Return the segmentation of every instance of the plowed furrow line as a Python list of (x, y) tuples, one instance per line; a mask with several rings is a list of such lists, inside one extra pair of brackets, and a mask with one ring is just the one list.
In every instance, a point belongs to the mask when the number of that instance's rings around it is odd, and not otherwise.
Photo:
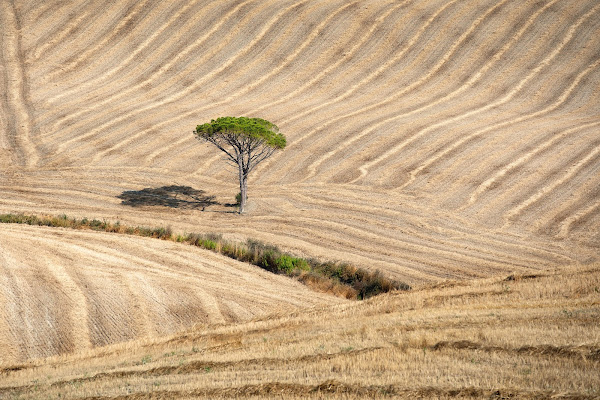
[(376, 31), (382, 28), (388, 17), (402, 9), (412, 0), (406, 0), (399, 3), (381, 15), (377, 17), (371, 25), (369, 30), (357, 41), (350, 45), (348, 49), (344, 51), (344, 54), (316, 75), (304, 83), (303, 83), (279, 99), (275, 101), (262, 105), (248, 112), (250, 116), (258, 113), (265, 109), (270, 108), (294, 98), (312, 87), (317, 82), (332, 74), (333, 71), (349, 60), (353, 59), (358, 50), (369, 43)]
[[(80, 74), (77, 79), (68, 79), (69, 87), (61, 92), (52, 91), (46, 96), (42, 93), (44, 99), (59, 108), (48, 111), (60, 116), (57, 122), (68, 126), (89, 114), (95, 117), (94, 110), (103, 110), (102, 105), (114, 106), (116, 99), (131, 94), (139, 95), (155, 85), (156, 80), (147, 79), (159, 71), (165, 72), (169, 71), (164, 65), (180, 57), (182, 52), (188, 52), (191, 47), (196, 47), (197, 41), (196, 33), (205, 37), (212, 29), (208, 21), (217, 19), (224, 10), (218, 7), (225, 7), (222, 3), (198, 8), (198, 2), (190, 2), (180, 9), (173, 10), (173, 3), (162, 3), (136, 24), (132, 31), (125, 34), (123, 39), (131, 50), (125, 53), (117, 47), (114, 51), (119, 51), (119, 62), (111, 63), (107, 65), (95, 63), (91, 66), (98, 72), (94, 74)], [(71, 109), (79, 104), (77, 97), (89, 99), (90, 103), (88, 107), (72, 115), (64, 116), (64, 109)], [(159, 26), (155, 26), (158, 14), (175, 12), (175, 14)], [(189, 58), (191, 63), (197, 57), (204, 52), (198, 51)], [(52, 116), (45, 114), (46, 119), (50, 120)]]
[[(67, 21), (63, 23), (58, 23), (56, 27), (48, 32), (39, 36), (35, 44), (32, 49), (28, 50), (28, 58), (33, 64), (41, 59), (49, 57), (48, 53), (58, 46), (63, 45), (66, 40), (74, 35), (83, 26), (87, 26), (94, 21), (100, 13), (101, 8), (106, 11), (104, 3), (94, 3), (97, 5), (93, 8), (89, 8), (93, 3), (85, 2), (80, 6), (71, 11), (68, 15)], [(53, 13), (57, 10), (50, 7), (49, 11)], [(45, 15), (42, 12), (41, 16)]]
[(600, 126), (600, 122), (596, 121), (568, 129), (558, 134), (554, 134), (550, 138), (517, 159), (504, 166), (493, 175), (478, 186), (469, 198), (469, 203), (462, 207), (465, 208), (474, 203), (478, 198), (478, 197), (498, 184), (498, 182), (507, 175), (507, 173), (521, 166), (537, 155), (544, 152), (552, 147), (556, 143), (575, 132), (589, 128)]
[[(592, 248), (597, 247), (600, 242), (593, 236), (597, 234), (587, 223), (593, 221), (596, 216), (588, 207), (600, 198), (600, 154), (592, 161), (575, 176), (563, 184), (549, 196), (537, 202), (535, 206), (522, 218), (529, 221), (535, 221), (533, 225), (538, 233), (555, 237), (560, 231), (560, 223), (570, 216), (581, 212), (585, 213), (577, 218), (577, 227), (583, 228), (576, 236), (585, 242), (591, 240)], [(590, 212), (582, 211), (586, 209)], [(535, 189), (537, 186), (532, 185)]]
[[(147, 369), (123, 370), (111, 372), (102, 372), (89, 377), (79, 378), (63, 381), (54, 382), (48, 387), (61, 387), (66, 385), (70, 385), (93, 382), (101, 380), (109, 380), (139, 377), (158, 376), (163, 376), (177, 374), (191, 374), (199, 372), (212, 371), (217, 371), (234, 368), (256, 368), (279, 367), (297, 363), (316, 363), (339, 358), (345, 359), (381, 350), (384, 347), (370, 347), (361, 349), (346, 351), (335, 353), (317, 354), (313, 354), (290, 358), (258, 358), (233, 361), (221, 361), (199, 360), (191, 361), (182, 365), (176, 366), (153, 367)], [(31, 389), (31, 386), (2, 387), (1, 391), (12, 391), (16, 390), (21, 391)]]
[[(399, 226), (395, 224), (386, 224), (382, 222), (374, 222), (366, 216), (374, 212), (381, 217), (387, 217), (391, 221), (399, 219), (403, 220), (407, 226), (403, 228), (402, 232), (415, 238), (421, 238), (428, 242), (436, 242), (436, 238), (426, 232), (442, 234), (450, 240), (462, 239), (471, 246), (478, 245), (482, 248), (491, 247), (508, 254), (519, 253), (521, 259), (525, 253), (532, 252), (536, 254), (544, 255), (542, 259), (556, 259), (556, 262), (567, 263), (573, 261), (556, 251), (552, 251), (547, 245), (539, 247), (535, 246), (531, 243), (525, 244), (522, 237), (515, 238), (508, 235), (489, 234), (477, 226), (470, 227), (470, 223), (455, 216), (451, 226), (448, 220), (448, 216), (441, 215), (433, 218), (429, 215), (426, 219), (425, 214), (431, 214), (429, 210), (423, 210), (423, 214), (416, 212), (414, 216), (410, 216), (405, 212), (394, 211), (387, 208), (381, 208), (374, 204), (359, 206), (358, 201), (339, 201), (326, 197), (322, 200), (307, 189), (306, 193), (292, 193), (299, 200), (304, 199), (312, 207), (317, 206), (329, 211), (336, 210), (336, 214), (342, 217), (347, 224), (358, 220), (356, 227), (363, 227), (363, 229), (386, 229), (398, 233)], [(381, 235), (379, 231), (374, 231), (377, 235)], [(411, 204), (410, 209), (416, 206)], [(336, 193), (341, 193), (337, 188)], [(533, 259), (526, 262), (533, 262)]]
[(15, 362), (24, 358), (20, 348), (15, 347), (17, 340), (25, 346), (30, 348), (32, 344), (28, 335), (21, 336), (18, 330), (19, 324), (14, 323), (19, 320), (19, 315), (18, 304), (20, 303), (19, 292), (14, 274), (7, 267), (9, 262), (13, 261), (8, 249), (0, 242), (0, 273), (0, 297), (3, 301), (0, 304), (0, 331), (2, 334), (0, 337), (0, 364), (7, 364)]
[[(536, 12), (527, 20), (525, 25), (497, 52), (466, 82), (458, 88), (443, 96), (437, 96), (434, 100), (401, 114), (396, 113), (378, 121), (360, 134), (356, 134), (335, 149), (325, 154), (308, 166), (308, 173), (305, 180), (315, 176), (319, 167), (328, 160), (376, 132), (381, 126), (402, 118), (410, 117), (448, 101), (462, 94), (480, 80), (523, 35), (543, 11), (559, 0), (554, 0)], [(429, 74), (408, 86), (391, 97), (348, 114), (337, 117), (336, 120), (346, 119), (352, 117), (378, 109), (404, 96), (415, 89), (424, 84), (434, 76), (436, 71), (440, 69), (450, 60), (452, 56), (477, 28), (490, 16), (494, 16), (504, 3), (500, 2), (490, 9), (473, 24), (459, 39), (443, 57)], [(327, 128), (326, 124), (316, 129), (318, 131)], [(398, 148), (400, 150), (411, 142), (407, 142), (404, 146)]]
[[(197, 24), (192, 17), (188, 22), (191, 26), (181, 26), (181, 17), (190, 13), (193, 7), (197, 6), (197, 2), (189, 2), (184, 6), (159, 27), (153, 26), (151, 34), (147, 36), (145, 40), (138, 45), (122, 60), (114, 66), (103, 71), (101, 75), (88, 79), (69, 90), (64, 90), (54, 99), (69, 98), (83, 92), (91, 96), (90, 88), (109, 90), (114, 90), (105, 84), (110, 83), (117, 75), (121, 81), (129, 74), (136, 70), (130, 67), (136, 62), (148, 62), (150, 57), (155, 56), (162, 52), (158, 48), (152, 52), (148, 49), (159, 44), (165, 47), (166, 43), (160, 41), (160, 37), (170, 30), (174, 30), (177, 26), (181, 30), (172, 40), (174, 41), (181, 40), (188, 29), (191, 29), (193, 24)], [(152, 11), (158, 14), (164, 12), (169, 3), (163, 2)], [(72, 121), (84, 113), (81, 111), (72, 116), (67, 122)], [(154, 21), (150, 18), (146, 18), (146, 24), (151, 25)], [(202, 18), (206, 17), (203, 15), (199, 15), (195, 13), (193, 17)], [(107, 94), (94, 91), (93, 94)], [(145, 57), (141, 58), (144, 52), (148, 53)], [(63, 106), (68, 103), (65, 99)]]
[(95, 58), (94, 56), (101, 51), (105, 51), (105, 47), (110, 44), (111, 46), (119, 42), (118, 38), (128, 31), (132, 25), (140, 23), (143, 18), (148, 18), (146, 10), (155, 8), (149, 4), (150, 0), (138, 1), (123, 11), (124, 15), (118, 19), (118, 22), (112, 26), (108, 26), (103, 34), (102, 39), (94, 43), (94, 45), (86, 47), (83, 51), (75, 54), (63, 62), (59, 69), (54, 73), (49, 74), (48, 81), (56, 81), (60, 76), (64, 75), (86, 63), (88, 63)]
[[(600, 9), (600, 5), (597, 5), (581, 17), (572, 25), (567, 33), (560, 42), (548, 56), (544, 59), (527, 75), (513, 88), (504, 96), (497, 100), (485, 106), (467, 111), (455, 117), (450, 118), (430, 126), (420, 131), (409, 139), (391, 148), (373, 160), (360, 167), (360, 177), (356, 178), (353, 182), (357, 181), (365, 176), (370, 168), (394, 156), (411, 142), (429, 133), (446, 125), (467, 119), (507, 103), (515, 97), (534, 77), (539, 76), (540, 72), (557, 56), (573, 38), (576, 32), (581, 26), (585, 22)], [(468, 139), (463, 139), (460, 141), (465, 141)], [(408, 186), (405, 183), (404, 187)]]
[(512, 348), (499, 346), (491, 346), (465, 340), (459, 341), (447, 341), (439, 342), (431, 346), (431, 350), (437, 351), (446, 349), (457, 350), (471, 350), (482, 351), (492, 353), (513, 353), (525, 355), (556, 357), (596, 361), (600, 361), (600, 348), (593, 346), (564, 346), (542, 345), (529, 345), (516, 348)]
[[(452, 155), (460, 152), (461, 146), (466, 146), (478, 137), (490, 132), (515, 125), (521, 122), (544, 116), (555, 111), (565, 104), (570, 98), (572, 94), (576, 93), (575, 89), (579, 87), (581, 82), (589, 74), (596, 71), (600, 64), (600, 60), (591, 64), (577, 75), (573, 81), (562, 93), (556, 101), (546, 108), (529, 113), (494, 124), (465, 136), (460, 139), (436, 154), (434, 157), (430, 157), (427, 161), (409, 173), (409, 180), (399, 187), (401, 190), (413, 183), (418, 175), (424, 170)], [(490, 185), (494, 183), (493, 179), (490, 183)], [(502, 176), (511, 169), (508, 169)], [(521, 164), (516, 164), (513, 168)], [(531, 157), (527, 157), (525, 161)], [(440, 177), (440, 179), (448, 179)]]
[[(288, 55), (274, 68), (270, 69), (270, 72), (241, 85), (237, 90), (231, 90), (237, 94), (228, 97), (221, 101), (211, 103), (208, 107), (202, 108), (198, 108), (186, 113), (180, 113), (175, 117), (166, 119), (155, 126), (156, 129), (161, 129), (170, 125), (177, 121), (188, 118), (199, 113), (208, 108), (213, 108), (230, 103), (235, 98), (241, 97), (262, 86), (267, 81), (294, 63), (302, 53), (306, 51), (310, 44), (316, 41), (323, 30), (331, 24), (333, 20), (342, 14), (351, 12), (356, 7), (358, 2), (348, 3), (339, 8), (333, 13), (329, 12), (325, 14), (327, 18), (313, 28), (307, 38), (302, 38), (301, 44), (295, 47), (294, 51)], [(127, 139), (99, 153), (93, 158), (92, 162), (97, 162), (103, 157), (119, 149), (128, 145), (139, 138), (144, 133), (136, 135), (134, 134)], [(168, 146), (160, 150), (160, 154), (155, 152), (151, 154), (149, 162), (153, 162), (156, 158), (189, 140), (188, 136), (174, 142), (172, 146)], [(244, 70), (252, 69), (254, 65), (262, 61), (262, 59), (255, 59), (250, 63), (245, 63)], [(269, 58), (267, 52), (263, 51), (262, 57)], [(278, 42), (286, 41), (286, 37), (281, 37)], [(228, 74), (228, 78), (235, 80), (235, 76)], [(353, 27), (348, 27), (346, 31), (354, 31)], [(278, 43), (270, 43), (269, 46), (274, 46)], [(213, 157), (211, 161), (216, 161), (217, 157)]]
[[(176, 53), (167, 56), (163, 55), (168, 61), (156, 66), (153, 70), (147, 71), (141, 76), (137, 84), (126, 88), (111, 95), (103, 94), (100, 101), (95, 102), (93, 106), (87, 107), (79, 112), (69, 115), (69, 118), (64, 121), (64, 124), (71, 125), (71, 122), (80, 120), (82, 115), (92, 112), (98, 109), (105, 111), (115, 112), (112, 108), (106, 108), (106, 105), (113, 104), (117, 104), (119, 99), (129, 96), (147, 85), (150, 85), (177, 65), (187, 59), (194, 59), (199, 50), (207, 43), (207, 41), (225, 27), (230, 20), (255, 0), (247, 0), (240, 3), (230, 5), (230, 7), (223, 10), (218, 22), (211, 27), (199, 38)], [(226, 46), (232, 41), (242, 24), (245, 20), (230, 25), (236, 25), (236, 30), (230, 34), (229, 38), (221, 41), (218, 48), (213, 47), (208, 54), (201, 54), (205, 59), (209, 59), (215, 56), (219, 48)], [(72, 94), (67, 92), (65, 94), (60, 93), (52, 97), (47, 97), (46, 101), (52, 104), (58, 102), (64, 96)], [(168, 41), (167, 44), (171, 44), (174, 39), (183, 39), (175, 34), (175, 38)], [(161, 87), (152, 93), (159, 93), (165, 88)], [(164, 86), (167, 80), (158, 81)], [(94, 122), (95, 120), (90, 121), (86, 118), (84, 122)], [(59, 129), (55, 127), (53, 130), (55, 132)], [(257, 7), (260, 10), (265, 7)], [(165, 46), (168, 50), (171, 46)], [(118, 108), (122, 107), (122, 101)], [(145, 95), (150, 96), (150, 92)], [(139, 99), (135, 101), (139, 104)], [(186, 65), (191, 63), (187, 62)]]
[[(58, 147), (58, 152), (62, 152), (65, 148), (69, 147), (75, 142), (82, 142), (94, 137), (103, 132), (106, 132), (109, 127), (117, 126), (127, 119), (131, 119), (136, 115), (153, 110), (159, 107), (164, 107), (181, 99), (196, 91), (217, 74), (234, 64), (241, 57), (249, 53), (254, 46), (262, 40), (265, 35), (280, 22), (280, 18), (287, 13), (291, 12), (300, 4), (306, 3), (309, 0), (304, 0), (296, 2), (292, 5), (285, 8), (269, 18), (269, 21), (263, 25), (259, 32), (239, 51), (233, 56), (229, 57), (226, 63), (219, 65), (219, 67), (204, 75), (192, 85), (185, 90), (167, 97), (160, 97), (156, 98), (151, 94), (154, 92), (160, 93), (161, 87), (154, 88), (145, 95), (154, 99), (143, 106), (139, 106), (133, 111), (128, 112), (116, 118), (111, 118), (111, 121), (100, 125), (84, 134), (61, 142)], [(243, 21), (238, 21), (236, 24), (238, 30), (246, 24), (255, 20), (250, 13), (245, 16)], [(127, 90), (120, 93), (115, 97), (104, 101), (114, 102), (116, 98), (125, 96), (130, 90)], [(173, 60), (161, 68), (161, 71), (166, 71), (177, 60)], [(214, 27), (212, 31), (216, 32), (221, 26), (225, 24), (226, 20), (223, 20)], [(220, 44), (219, 49), (214, 49), (213, 53), (227, 45), (228, 40), (223, 40)], [(152, 75), (131, 90), (137, 89), (151, 79)], [(268, 9), (268, 4), (266, 3), (259, 8)], [(231, 40), (235, 37), (235, 33), (229, 35)], [(236, 10), (241, 9), (242, 5), (239, 5)], [(165, 84), (165, 79), (160, 84)], [(211, 32), (205, 36), (210, 36)], [(84, 121), (87, 123), (94, 121)], [(185, 74), (184, 70), (181, 74)]]
[[(248, 115), (255, 115), (264, 109), (280, 104), (290, 99), (311, 87), (318, 81), (329, 75), (332, 71), (353, 57), (359, 49), (369, 42), (375, 32), (379, 29), (384, 20), (395, 11), (404, 7), (409, 0), (407, 0), (396, 5), (376, 18), (374, 22), (366, 32), (362, 32), (358, 41), (354, 41), (344, 53), (344, 55), (339, 57), (318, 73), (309, 80), (281, 98), (273, 102), (271, 102), (247, 112)], [(249, 92), (256, 89), (265, 82), (272, 79), (284, 69), (290, 67), (293, 63), (304, 50), (318, 38), (320, 31), (326, 27), (334, 16), (341, 13), (347, 8), (351, 7), (357, 3), (350, 3), (339, 9), (329, 18), (323, 21), (311, 31), (307, 38), (303, 40), (301, 45), (296, 47), (296, 50), (285, 58), (277, 67), (262, 75), (258, 80), (253, 79), (251, 83), (242, 86), (241, 90), (236, 90), (234, 95), (228, 97), (221, 101), (212, 104), (204, 108), (193, 112), (196, 113), (211, 108), (230, 103), (235, 99), (245, 96)], [(152, 163), (155, 159), (161, 157), (187, 141), (187, 137), (175, 142), (171, 145), (152, 153), (148, 157), (148, 163)], [(213, 158), (204, 164), (204, 167), (211, 165), (217, 158)], [(159, 125), (172, 124), (175, 120), (170, 119)], [(191, 113), (176, 117), (181, 119), (194, 114)]]
[[(92, 348), (91, 337), (88, 324), (89, 316), (87, 305), (87, 299), (84, 293), (76, 282), (71, 278), (70, 274), (60, 262), (51, 261), (47, 257), (45, 263), (49, 272), (53, 276), (55, 281), (61, 286), (63, 292), (69, 301), (66, 305), (61, 305), (61, 308), (68, 310), (64, 313), (68, 315), (71, 336), (69, 341), (72, 345), (73, 351), (82, 351)], [(42, 242), (42, 249), (44, 244)]]
[(43, 23), (40, 20), (44, 18), (49, 13), (52, 11), (59, 11), (63, 7), (67, 6), (68, 4), (61, 0), (45, 0), (41, 6), (37, 1), (32, 1), (30, 4), (21, 6), (21, 14), (25, 17), (30, 21), (41, 24)]
[[(211, 74), (212, 76), (214, 73), (218, 73), (221, 69), (222, 70), (227, 66), (223, 66), (225, 67), (221, 68), (215, 72), (214, 70)], [(230, 63), (238, 57), (235, 57), (227, 64), (232, 64)], [(199, 82), (195, 85), (197, 86), (202, 84), (202, 82)], [(205, 79), (209, 78), (208, 76), (204, 76), (203, 79)], [(184, 95), (186, 94), (180, 93), (180, 95)], [(330, 17), (327, 18), (330, 19)], [(194, 112), (196, 112), (195, 110)], [(178, 118), (180, 118), (179, 116)], [(168, 120), (167, 122), (169, 122)], [(162, 105), (161, 106), (162, 108)], [(136, 111), (137, 113), (137, 110)]]
[(550, 184), (544, 186), (532, 196), (525, 200), (515, 207), (509, 210), (504, 216), (506, 224), (508, 224), (517, 218), (520, 214), (553, 191), (573, 178), (583, 168), (592, 161), (595, 161), (600, 154), (600, 143), (595, 143), (591, 146), (592, 150), (585, 156), (569, 168), (564, 175)]
[[(439, 8), (421, 25), (417, 31), (400, 51), (380, 66), (340, 95), (329, 101), (321, 103), (302, 112), (295, 112), (291, 118), (283, 119), (280, 124), (290, 124), (294, 121), (309, 114), (314, 114), (319, 110), (331, 106), (336, 103), (344, 101), (352, 96), (363, 87), (368, 86), (368, 84), (401, 60), (407, 53), (415, 48), (424, 34), (433, 26), (435, 21), (449, 11), (446, 11), (457, 2), (451, 1)], [(388, 103), (392, 100), (388, 98), (385, 102), (381, 102), (367, 107), (363, 107), (359, 110), (341, 115), (334, 118), (303, 135), (299, 139), (289, 145), (289, 150), (297, 148), (305, 148), (306, 141), (312, 140), (314, 136), (322, 132), (326, 132), (328, 128), (342, 120), (353, 117), (359, 114), (370, 112), (381, 107), (381, 103)], [(396, 99), (407, 93), (414, 85), (409, 85), (398, 92), (392, 99)], [(295, 160), (299, 157), (305, 157), (299, 154), (291, 160)], [(289, 165), (296, 164), (290, 160)]]
[[(444, 15), (450, 7), (458, 2), (453, 0), (448, 2), (434, 12), (420, 27), (415, 34), (402, 49), (401, 51), (394, 55), (394, 57), (388, 59), (376, 69), (368, 74), (367, 76), (355, 84), (341, 95), (330, 101), (304, 111), (300, 113), (295, 113), (292, 117), (281, 122), (287, 124), (304, 117), (309, 114), (313, 114), (319, 109), (329, 107), (334, 103), (341, 102), (347, 99), (363, 86), (368, 84), (399, 61), (411, 50), (419, 44), (422, 37), (429, 28), (434, 25), (434, 22)], [(406, 93), (409, 89), (404, 88), (401, 92)], [(457, 20), (463, 16), (456, 16)]]
[(156, 334), (152, 321), (151, 307), (145, 299), (138, 281), (133, 273), (129, 273), (123, 275), (123, 281), (127, 292), (127, 296), (130, 300), (132, 307), (135, 311), (132, 315), (136, 332), (136, 337), (141, 338), (145, 338), (150, 337)]
[(31, 115), (31, 106), (28, 99), (28, 86), (26, 74), (24, 70), (25, 65), (21, 51), (20, 22), (12, 0), (0, 0), (0, 30), (2, 35), (3, 55), (3, 62), (5, 71), (6, 89), (5, 95), (9, 121), (8, 126), (8, 141), (13, 148), (15, 159), (15, 164), (31, 168), (36, 166), (39, 157), (34, 142), (32, 141), (34, 126)]
[(559, 231), (557, 237), (563, 239), (567, 237), (575, 224), (576, 226), (578, 222), (583, 219), (594, 213), (597, 213), (600, 208), (600, 199), (590, 205), (574, 213), (564, 220), (560, 225)]
[[(167, 119), (154, 127), (161, 130), (164, 126), (172, 125), (175, 121), (187, 118), (193, 115), (196, 115), (209, 108), (214, 108), (229, 103), (234, 99), (246, 95), (250, 92), (262, 86), (265, 81), (272, 79), (272, 77), (293, 63), (299, 56), (315, 39), (319, 37), (321, 31), (330, 24), (332, 20), (348, 10), (353, 10), (356, 6), (358, 2), (353, 2), (345, 5), (327, 16), (320, 24), (313, 28), (308, 38), (304, 39), (300, 45), (295, 47), (294, 51), (286, 56), (275, 68), (270, 69), (270, 73), (264, 74), (258, 78), (254, 77), (251, 81), (246, 84), (241, 85), (239, 89), (234, 91), (236, 94), (219, 101), (212, 103), (206, 107), (195, 109), (187, 113), (180, 114), (173, 118)], [(96, 162), (108, 154), (128, 145), (139, 138), (135, 135), (99, 153), (93, 158), (92, 163)], [(189, 140), (188, 136), (175, 142), (171, 145), (161, 149), (159, 153), (153, 153), (149, 155), (148, 162), (153, 162), (153, 160), (165, 153), (169, 152), (174, 148)], [(255, 58), (251, 63), (244, 63), (244, 71), (250, 70), (258, 64), (263, 62), (262, 57), (269, 58), (269, 52), (261, 51), (261, 58)], [(276, 41), (268, 44), (273, 53), (282, 42), (287, 42), (287, 37), (283, 36)], [(236, 78), (233, 74), (228, 74), (227, 77), (232, 80)], [(281, 20), (286, 20), (282, 15)], [(352, 28), (346, 28), (351, 32)], [(293, 20), (290, 24), (295, 24)]]
[[(484, 264), (495, 269), (508, 271), (512, 268), (528, 268), (533, 267), (519, 257), (509, 254), (505, 255), (514, 258), (509, 262), (499, 255), (487, 255), (478, 249), (470, 249), (450, 247), (442, 245), (435, 245), (433, 241), (425, 244), (421, 241), (413, 240), (410, 236), (404, 237), (396, 237), (394, 241), (382, 243), (380, 235), (372, 234), (363, 230), (332, 222), (324, 223), (317, 221), (303, 219), (302, 225), (287, 226), (288, 236), (309, 237), (317, 245), (328, 238), (324, 236), (320, 239), (318, 232), (326, 232), (329, 237), (328, 247), (336, 249), (343, 249), (352, 254), (360, 254), (375, 260), (387, 261), (389, 263), (393, 263), (395, 259), (402, 263), (409, 262), (422, 265), (422, 270), (431, 275), (436, 275), (443, 271), (444, 277), (459, 272), (451, 266), (460, 265), (460, 275), (479, 276), (477, 269), (472, 267)], [(256, 224), (255, 229), (260, 227), (262, 232), (268, 232), (270, 226), (274, 225), (278, 218), (271, 218)], [(286, 226), (282, 220), (276, 226)], [(540, 267), (540, 261), (535, 262), (536, 267)], [(335, 242), (331, 240), (331, 236), (336, 236)]]

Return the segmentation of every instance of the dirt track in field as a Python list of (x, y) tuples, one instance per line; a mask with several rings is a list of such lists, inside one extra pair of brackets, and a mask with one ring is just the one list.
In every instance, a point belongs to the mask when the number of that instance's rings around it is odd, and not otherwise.
[[(534, 270), (600, 259), (600, 6), (596, 0), (573, 1), (557, 0), (532, 1), (261, 0), (187, 1), (128, 0), (115, 2), (0, 0), (0, 212), (44, 213), (123, 221), (129, 225), (171, 226), (175, 232), (217, 232), (236, 239), (260, 239), (301, 255), (350, 261), (414, 284), (453, 278), (463, 279)], [(196, 141), (191, 132), (197, 124), (225, 115), (262, 117), (276, 123), (288, 139), (288, 148), (265, 162), (251, 175), (249, 215), (236, 216), (228, 206), (238, 191), (235, 175), (215, 149)], [(189, 187), (214, 197), (218, 204), (204, 208), (122, 203), (122, 194), (171, 186)], [(10, 243), (16, 259), (32, 257), (30, 244)], [(9, 239), (16, 228), (0, 227), (0, 236)]]

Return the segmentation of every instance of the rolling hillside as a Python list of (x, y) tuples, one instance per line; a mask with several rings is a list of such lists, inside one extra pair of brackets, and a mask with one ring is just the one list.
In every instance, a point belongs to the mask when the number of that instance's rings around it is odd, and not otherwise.
[(0, 368), (0, 398), (88, 399), (265, 398), (319, 398), (360, 399), (364, 398), (507, 399), (598, 399), (600, 395), (600, 377), (597, 372), (600, 365), (600, 265), (539, 272), (535, 275), (513, 275), (482, 280), (445, 282), (409, 292), (388, 293), (365, 301), (342, 304), (284, 315), (273, 315), (238, 324), (207, 325), (158, 340), (111, 346), (86, 353)]
[[(301, 256), (348, 261), (417, 286), (445, 280), (528, 274), (568, 265), (589, 265), (600, 260), (600, 3), (596, 0), (424, 0), (188, 0), (57, 1), (0, 0), (0, 213), (50, 214), (103, 219), (130, 225), (169, 226), (176, 232), (216, 232), (234, 240), (259, 239)], [(299, 285), (201, 251), (143, 239), (0, 225), (1, 326), (0, 345), (16, 361), (166, 333), (198, 323), (229, 322), (338, 300), (311, 293)], [(250, 177), (248, 215), (237, 216), (230, 205), (238, 191), (236, 176), (216, 150), (193, 139), (195, 125), (223, 115), (262, 117), (275, 123), (288, 138), (288, 147), (261, 165)], [(217, 202), (207, 206), (192, 198), (165, 206), (149, 200), (143, 193), (165, 192), (166, 188), (189, 188)], [(30, 336), (27, 322), (39, 327), (39, 338)], [(88, 322), (75, 331), (68, 328), (81, 319)], [(175, 191), (165, 196), (182, 197)]]
[(14, 225), (0, 229), (0, 361), (0, 365), (73, 352), (82, 352), (115, 343), (164, 336), (197, 325), (239, 322), (277, 312), (290, 312), (311, 306), (345, 302), (339, 298), (315, 292), (295, 281), (213, 253), (182, 244), (122, 235)]
[[(0, 210), (6, 212), (42, 212), (125, 220), (133, 223), (170, 224), (177, 230), (215, 231), (266, 240), (303, 254), (356, 261), (413, 283), (442, 279), (487, 276), (497, 272), (522, 271), (598, 259), (600, 236), (600, 100), (600, 5), (595, 1), (351, 1), (118, 1), (109, 6), (99, 1), (42, 2), (1, 0), (2, 38), (0, 137), (2, 170)], [(191, 132), (197, 124), (222, 115), (255, 115), (274, 121), (288, 137), (289, 148), (260, 167), (250, 179), (250, 214), (240, 219), (229, 214), (155, 208), (139, 210), (122, 205), (118, 197), (122, 192), (183, 184), (216, 196), (221, 203), (230, 203), (237, 192), (235, 177), (214, 149), (195, 141)]]

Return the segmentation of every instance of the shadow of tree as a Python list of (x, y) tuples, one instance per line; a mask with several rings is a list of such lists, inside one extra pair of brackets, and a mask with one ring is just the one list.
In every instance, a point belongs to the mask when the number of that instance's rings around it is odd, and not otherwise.
[(206, 195), (204, 190), (193, 189), (193, 187), (172, 185), (173, 186), (165, 186), (157, 188), (147, 188), (137, 191), (125, 191), (117, 197), (122, 200), (121, 204), (134, 207), (147, 206), (161, 206), (174, 208), (191, 209), (200, 209), (203, 211), (208, 206), (221, 204), (215, 201), (215, 196)]

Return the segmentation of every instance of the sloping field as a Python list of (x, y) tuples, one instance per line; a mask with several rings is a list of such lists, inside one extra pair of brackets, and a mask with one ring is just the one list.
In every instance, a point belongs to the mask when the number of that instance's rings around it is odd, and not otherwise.
[[(0, 149), (0, 212), (45, 213), (125, 221), (132, 224), (171, 225), (175, 231), (214, 231), (238, 237), (261, 239), (305, 255), (353, 261), (368, 268), (378, 268), (410, 284), (448, 278), (478, 277), (598, 260), (600, 240), (600, 4), (595, 0), (570, 1), (346, 0), (101, 1), (1, 0)], [(118, 197), (125, 192), (179, 185), (204, 191), (225, 205), (238, 191), (235, 176), (215, 149), (195, 141), (191, 132), (197, 124), (225, 114), (262, 117), (276, 123), (287, 136), (289, 147), (257, 168), (251, 178), (249, 214), (240, 218), (218, 204), (205, 209), (123, 205)]]
[(82, 352), (110, 344), (171, 334), (197, 324), (201, 325), (239, 322), (276, 312), (291, 312), (304, 307), (322, 304), (336, 304), (344, 301), (335, 297), (313, 292), (298, 282), (210, 252), (182, 244), (123, 235), (14, 225), (4, 225), (0, 231), (0, 364), (4, 365), (36, 358), (73, 352)]
[(218, 398), (404, 398), (567, 399), (597, 399), (600, 395), (600, 265), (596, 265), (539, 272), (535, 275), (518, 275), (482, 280), (451, 282), (408, 292), (389, 293), (361, 302), (347, 303), (290, 315), (272, 316), (240, 324), (201, 327), (157, 341), (144, 341), (98, 349), (85, 354), (62, 357), (0, 369), (0, 398), (117, 399)]

